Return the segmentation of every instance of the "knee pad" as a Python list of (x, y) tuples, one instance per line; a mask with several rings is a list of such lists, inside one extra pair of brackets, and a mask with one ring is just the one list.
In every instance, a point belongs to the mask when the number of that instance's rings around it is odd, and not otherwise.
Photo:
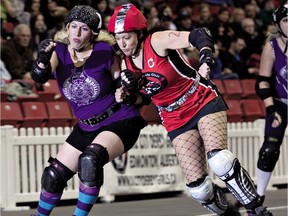
[(75, 173), (73, 172), (59, 161), (60, 160), (54, 159), (52, 157), (51, 165), (45, 168), (43, 173), (42, 175), (41, 182), (42, 186), (47, 192), (54, 193), (58, 193), (62, 192), (67, 185), (67, 181), (72, 178)]
[(192, 198), (211, 211), (219, 215), (224, 213), (227, 209), (228, 207), (228, 203), (224, 194), (221, 190), (220, 188), (213, 184), (212, 179), (208, 176), (206, 176), (205, 179), (201, 179), (201, 181), (198, 181), (196, 184), (193, 182), (188, 185), (187, 184), (187, 189), (190, 196)]
[(98, 144), (90, 144), (85, 150), (79, 157), (79, 170), (78, 174), (80, 179), (83, 184), (89, 187), (99, 186), (103, 185), (103, 181), (104, 177), (103, 167), (109, 160), (109, 155), (106, 149), (102, 146)]
[(277, 162), (279, 158), (280, 152), (280, 147), (281, 143), (280, 142), (277, 138), (269, 137), (265, 138), (264, 142), (263, 144), (259, 151), (259, 156), (257, 164), (257, 166), (260, 170), (268, 172), (272, 172), (274, 169)]
[(234, 174), (236, 172), (238, 172), (234, 169), (239, 169), (240, 167), (240, 165), (237, 158), (235, 157), (233, 153), (228, 150), (224, 149), (226, 150), (217, 150), (209, 152), (208, 153), (208, 163), (211, 169), (220, 179), (224, 180), (228, 178)]

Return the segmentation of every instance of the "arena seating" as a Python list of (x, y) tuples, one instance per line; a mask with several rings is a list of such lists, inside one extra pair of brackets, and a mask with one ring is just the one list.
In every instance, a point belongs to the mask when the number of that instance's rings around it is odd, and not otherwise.
[(19, 128), (23, 120), (23, 115), (21, 109), (21, 108), (18, 102), (1, 102), (1, 125), (12, 125), (17, 128)]
[(226, 79), (228, 80), (223, 80), (223, 84), (225, 89), (225, 98), (228, 99), (241, 99), (243, 95), (243, 91), (240, 80), (236, 79), (230, 80)]
[(60, 92), (58, 88), (57, 81), (52, 79), (50, 80), (44, 84), (39, 86), (37, 90), (37, 94), (39, 95), (39, 101), (48, 101), (59, 100), (63, 100), (61, 96)]
[(261, 109), (260, 101), (257, 99), (243, 99), (245, 100), (241, 100), (241, 104), (243, 112), (243, 117), (245, 121), (255, 121), (257, 119), (262, 118), (264, 117), (263, 113)]
[(259, 98), (256, 93), (255, 90), (256, 79), (244, 79), (240, 80), (240, 81), (243, 91), (243, 93), (242, 98), (249, 99), (257, 99)]
[[(1, 100), (1, 125), (10, 124), (18, 128), (21, 127), (57, 127), (72, 126), (78, 122), (77, 118), (74, 115), (68, 102), (61, 97), (59, 97), (60, 92), (59, 92), (56, 80), (49, 80), (47, 85), (35, 85), (33, 92), (39, 95), (38, 97), (21, 97), (17, 98), (17, 101), (11, 102), (7, 101), (7, 95), (3, 92), (1, 92), (1, 96), (5, 96)], [(265, 114), (265, 107), (262, 101), (257, 96), (255, 92), (255, 84), (256, 80), (250, 80), (212, 80), (217, 86), (224, 98), (229, 108), (227, 114), (228, 122), (234, 122), (253, 121), (259, 118), (264, 118)], [(144, 106), (140, 109), (140, 113), (149, 124), (161, 124), (161, 120), (156, 106), (152, 103), (149, 105)], [(12, 109), (15, 112), (11, 112)]]
[(243, 112), (241, 107), (241, 103), (240, 100), (234, 99), (227, 99), (226, 102), (229, 108), (229, 110), (227, 112), (227, 118), (228, 122), (242, 122), (243, 120)]
[(63, 127), (70, 126), (70, 124), (72, 120), (72, 114), (69, 106), (67, 102), (61, 101), (50, 101), (45, 103), (48, 113), (48, 118), (46, 123), (46, 127)]
[(45, 127), (46, 123), (48, 119), (48, 115), (46, 107), (44, 102), (36, 101), (31, 101), (29, 102), (22, 102), (21, 105), (23, 113), (23, 121), (21, 125), (21, 127), (34, 127), (32, 128), (39, 127)]

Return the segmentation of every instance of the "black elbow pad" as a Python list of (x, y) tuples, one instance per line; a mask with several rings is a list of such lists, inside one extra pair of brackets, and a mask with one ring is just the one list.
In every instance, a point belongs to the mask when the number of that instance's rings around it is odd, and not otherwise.
[(50, 62), (47, 67), (43, 69), (39, 67), (36, 61), (35, 60), (32, 66), (31, 74), (31, 78), (36, 82), (40, 84), (44, 84), (45, 83), (50, 79), (51, 75), (51, 67)]
[(212, 51), (213, 52), (215, 51), (214, 46), (214, 44), (212, 36), (209, 29), (205, 28), (197, 28), (193, 30), (192, 30), (189, 35), (189, 43), (193, 45), (195, 47), (200, 51), (203, 47), (209, 47)]
[(259, 75), (256, 81), (255, 87), (255, 91), (258, 96), (261, 100), (263, 100), (270, 97), (273, 97), (273, 93), (271, 89), (272, 88), (261, 88), (261, 90), (259, 86), (260, 82), (268, 82), (271, 86), (271, 78), (269, 77), (267, 77)]

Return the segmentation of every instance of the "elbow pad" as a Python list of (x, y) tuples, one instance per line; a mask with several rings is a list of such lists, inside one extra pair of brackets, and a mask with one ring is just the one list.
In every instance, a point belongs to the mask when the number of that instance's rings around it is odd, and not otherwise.
[(40, 84), (44, 84), (45, 83), (50, 79), (51, 75), (51, 67), (50, 62), (47, 67), (43, 69), (38, 66), (37, 61), (34, 61), (33, 65), (32, 66), (31, 74), (31, 78), (36, 82)]
[(265, 100), (266, 98), (273, 97), (273, 95), (270, 88), (266, 88), (260, 89), (259, 87), (257, 88), (256, 89), (256, 93), (261, 100)]
[(273, 97), (273, 94), (271, 88), (261, 88), (260, 90), (259, 86), (260, 82), (267, 82), (271, 85), (270, 83), (271, 81), (272, 80), (268, 77), (262, 76), (258, 76), (255, 86), (255, 91), (259, 98), (262, 100), (267, 99), (265, 98)]
[(214, 44), (212, 36), (209, 30), (210, 29), (204, 28), (197, 28), (193, 30), (192, 30), (189, 35), (189, 43), (193, 45), (195, 47), (200, 51), (203, 47), (209, 47), (212, 51), (213, 52), (215, 51), (214, 46)]

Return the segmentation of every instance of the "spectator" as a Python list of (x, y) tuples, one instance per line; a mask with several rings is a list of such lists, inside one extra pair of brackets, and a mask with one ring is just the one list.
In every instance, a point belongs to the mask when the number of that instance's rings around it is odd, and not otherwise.
[(216, 5), (222, 7), (226, 7), (231, 6), (233, 5), (233, 1), (231, 0), (203, 0), (203, 2), (208, 3), (214, 5)]
[(261, 31), (263, 28), (263, 22), (259, 16), (258, 12), (257, 11), (257, 5), (256, 5), (252, 3), (249, 3), (244, 6), (245, 16), (247, 18), (251, 18), (255, 23), (256, 32), (257, 31)]
[(265, 36), (263, 35), (263, 31), (257, 31), (256, 29), (255, 22), (250, 18), (244, 18), (241, 23), (242, 31), (242, 35), (244, 38), (246, 44), (246, 48), (243, 51), (243, 56), (246, 62), (250, 57), (251, 55), (256, 53), (256, 54), (260, 55), (262, 50), (262, 46), (263, 46), (265, 40)]
[(242, 30), (241, 23), (244, 18), (245, 20), (245, 12), (243, 8), (234, 8), (233, 12), (232, 12), (230, 20), (231, 26), (236, 36), (237, 35), (238, 35), (242, 33), (242, 32), (241, 28)]
[(25, 6), (24, 11), (26, 11), (30, 13), (31, 14), (31, 18), (32, 17), (40, 13), (41, 11), (40, 12), (41, 4), (41, 0), (25, 0)]
[(226, 67), (223, 71), (223, 65), (222, 61), (219, 57), (219, 46), (218, 44), (214, 44), (215, 52), (214, 51), (214, 56), (216, 60), (216, 67), (213, 69), (211, 69), (210, 76), (211, 79), (222, 79), (220, 80), (229, 79), (239, 79), (239, 78), (238, 74), (234, 73), (234, 72), (227, 68)]
[(10, 0), (1, 0), (0, 4), (1, 16), (1, 36), (3, 40), (6, 40), (8, 37), (8, 39), (13, 36), (13, 30), (16, 24), (17, 26), (18, 22), (16, 18), (16, 12)]
[(167, 4), (165, 4), (159, 11), (158, 18), (159, 16), (159, 20), (161, 24), (161, 26), (162, 26), (167, 29), (172, 30), (177, 30), (177, 27), (175, 23), (174, 22), (174, 17), (175, 17), (173, 13), (172, 8)]
[(1, 58), (0, 60), (0, 76), (1, 86), (2, 88), (4, 83), (4, 86), (6, 82), (10, 82), (12, 78), (11, 75), (7, 69), (3, 61), (2, 60)]
[(233, 30), (229, 21), (230, 21), (230, 13), (227, 8), (221, 8), (219, 12), (213, 22), (212, 21), (210, 29), (212, 34), (215, 41), (220, 40), (222, 43), (224, 47), (228, 47), (228, 46), (230, 39), (234, 34)]
[(237, 73), (239, 77), (239, 79), (242, 79), (255, 78), (258, 73), (258, 69), (256, 68), (248, 68), (244, 59), (241, 53), (241, 52), (246, 46), (246, 44), (244, 38), (240, 36), (236, 36), (232, 38), (232, 39), (228, 50), (222, 53), (220, 57), (223, 63), (223, 70), (231, 72)]
[(212, 13), (211, 13), (209, 4), (205, 3), (201, 3), (199, 7), (198, 17), (195, 21), (195, 26), (198, 27), (205, 27), (210, 28), (211, 22), (212, 24), (213, 18)]
[(182, 31), (190, 31), (195, 28), (193, 24), (193, 22), (191, 18), (193, 16), (187, 11), (185, 10), (183, 11), (178, 15), (177, 20), (177, 30)]
[(109, 15), (110, 17), (112, 14), (112, 10), (110, 9), (109, 0), (93, 0), (91, 4), (91, 6), (97, 10), (101, 16), (102, 18), (103, 21), (104, 19), (104, 17)]
[(107, 15), (103, 18), (103, 22), (102, 29), (107, 30), (108, 24), (111, 17), (111, 15)]
[(145, 16), (147, 17), (148, 27), (149, 30), (159, 22), (158, 13), (158, 12), (157, 8), (153, 5), (148, 8), (146, 8)]
[(70, 7), (69, 3), (65, 0), (42, 0), (43, 2), (43, 4), (41, 4), (41, 12), (43, 13), (45, 22), (48, 30), (55, 28), (55, 25), (59, 25), (59, 23), (61, 23), (60, 25), (63, 25), (64, 19), (70, 9)]
[(38, 45), (40, 42), (48, 37), (47, 31), (47, 27), (45, 21), (44, 22), (44, 17), (42, 13), (38, 13), (38, 14), (32, 16), (30, 20), (30, 26), (32, 34), (32, 36), (31, 41), (29, 47), (35, 51), (33, 52), (36, 52), (38, 48)]
[(263, 22), (264, 27), (268, 25), (273, 24), (273, 20), (272, 15), (275, 9), (275, 6), (273, 1), (271, 0), (265, 0), (264, 3), (263, 8), (260, 8), (259, 16)]
[(31, 31), (29, 26), (25, 24), (18, 24), (14, 29), (14, 38), (10, 40), (5, 44), (1, 48), (1, 58), (10, 74), (11, 74), (12, 79), (26, 79), (30, 80), (30, 73), (34, 59), (33, 56), (33, 50), (28, 47), (31, 39)]

